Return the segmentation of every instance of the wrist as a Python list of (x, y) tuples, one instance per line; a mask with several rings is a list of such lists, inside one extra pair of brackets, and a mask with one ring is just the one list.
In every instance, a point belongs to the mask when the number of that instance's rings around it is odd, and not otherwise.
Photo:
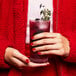
[(66, 38), (65, 37), (66, 42), (64, 43), (67, 43), (63, 46), (65, 46), (64, 52), (65, 50), (65, 56), (63, 57), (68, 57), (70, 53), (70, 43), (68, 39)]

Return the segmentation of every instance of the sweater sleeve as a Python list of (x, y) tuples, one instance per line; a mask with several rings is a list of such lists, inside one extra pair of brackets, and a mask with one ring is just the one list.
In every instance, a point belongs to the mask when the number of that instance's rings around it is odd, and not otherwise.
[(67, 37), (69, 41), (70, 45), (70, 53), (68, 57), (63, 59), (65, 60), (63, 61), (72, 62), (76, 62), (76, 30), (75, 32), (69, 33), (68, 32), (68, 37)]
[(0, 36), (0, 68), (9, 68), (8, 64), (5, 63), (4, 58), (5, 50), (8, 46), (9, 45), (8, 40), (7, 41), (4, 37)]
[(9, 65), (5, 62), (4, 57), (5, 51), (8, 46), (12, 46), (13, 40), (13, 9), (12, 11), (13, 5), (13, 0), (0, 0), (0, 68), (9, 68)]

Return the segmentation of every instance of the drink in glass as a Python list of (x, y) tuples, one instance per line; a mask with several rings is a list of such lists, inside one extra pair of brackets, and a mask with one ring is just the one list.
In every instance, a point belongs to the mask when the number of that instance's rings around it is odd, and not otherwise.
[[(30, 20), (30, 43), (31, 43), (35, 41), (37, 40), (32, 40), (32, 37), (37, 34), (44, 32), (50, 32), (50, 20), (46, 21), (40, 20)], [(38, 55), (38, 52), (33, 52), (33, 50), (32, 49), (36, 47), (39, 47), (37, 46), (31, 46), (30, 44), (30, 59), (32, 62), (39, 63), (44, 63), (48, 62), (48, 57), (49, 56), (45, 55), (40, 56), (42, 55)], [(40, 46), (40, 45), (39, 44), (39, 46)]]

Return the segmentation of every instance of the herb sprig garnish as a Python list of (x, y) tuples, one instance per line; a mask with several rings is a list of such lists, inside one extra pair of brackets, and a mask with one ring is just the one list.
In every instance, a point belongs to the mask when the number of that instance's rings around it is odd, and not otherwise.
[(41, 4), (40, 5), (40, 9), (42, 9), (40, 13), (41, 17), (42, 15), (41, 20), (45, 21), (50, 20), (51, 15), (51, 11), (49, 9), (45, 8), (45, 6)]

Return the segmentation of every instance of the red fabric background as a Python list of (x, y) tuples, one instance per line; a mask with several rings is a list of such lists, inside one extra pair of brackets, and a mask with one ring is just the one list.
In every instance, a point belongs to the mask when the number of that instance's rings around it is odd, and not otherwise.
[[(27, 19), (27, 3), (28, 5), (27, 1), (29, 0), (0, 0), (0, 68), (6, 69), (5, 68), (9, 69), (10, 66), (9, 66), (5, 63), (4, 58), (5, 49), (9, 46), (13, 47), (17, 49), (23, 54), (25, 55), (25, 52), (27, 52), (27, 49), (25, 49), (25, 39), (26, 35), (25, 34), (26, 30), (25, 27), (26, 29)], [(62, 59), (59, 57), (56, 58), (56, 63), (57, 71), (53, 66), (55, 65), (53, 65), (49, 67), (46, 68), (49, 68), (44, 70), (46, 71), (44, 72), (43, 70), (43, 74), (41, 73), (44, 76), (48, 76), (52, 74), (55, 75), (53, 74), (58, 74), (58, 76), (75, 76), (76, 74), (76, 41), (75, 43), (76, 39), (76, 0), (59, 0), (58, 9), (57, 8), (57, 0), (54, 0), (54, 17), (53, 15), (54, 32), (58, 32), (60, 33), (69, 39), (70, 45), (71, 48), (69, 57), (68, 57), (64, 59)], [(9, 76), (14, 76), (18, 74), (19, 74), (18, 76), (21, 74), (19, 71), (12, 69), (11, 71), (10, 69)], [(57, 24), (57, 31), (56, 31), (55, 27), (56, 29), (56, 22)], [(36, 75), (39, 75), (37, 74), (41, 71), (39, 71)], [(35, 71), (33, 74), (36, 73)], [(53, 71), (52, 69), (53, 67)], [(46, 70), (48, 70), (47, 72)], [(5, 73), (4, 71), (3, 73)], [(6, 76), (6, 74), (4, 75)], [(46, 72), (46, 75), (45, 73)]]

